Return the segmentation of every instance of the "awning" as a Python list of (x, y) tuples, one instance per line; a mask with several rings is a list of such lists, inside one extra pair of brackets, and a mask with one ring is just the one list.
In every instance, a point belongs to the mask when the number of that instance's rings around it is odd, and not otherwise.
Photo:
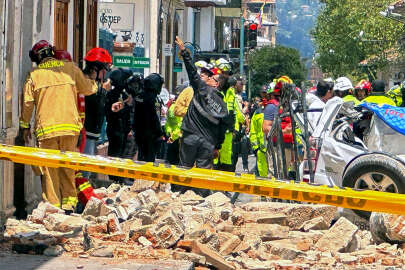
[(235, 18), (239, 18), (241, 15), (241, 9), (239, 8), (222, 8), (216, 7), (216, 9), (215, 13), (217, 17), (222, 17)]
[(195, 7), (193, 8), (200, 7), (206, 7), (220, 5), (226, 5), (226, 0), (184, 0), (184, 2), (185, 6), (190, 7)]

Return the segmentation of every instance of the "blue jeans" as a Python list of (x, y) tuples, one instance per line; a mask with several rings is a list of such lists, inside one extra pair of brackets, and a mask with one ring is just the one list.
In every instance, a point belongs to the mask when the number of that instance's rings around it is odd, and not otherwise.
[[(96, 149), (97, 139), (90, 139), (88, 136), (86, 139), (86, 142), (83, 153), (89, 155), (95, 155), (96, 151)], [(90, 177), (91, 172), (83, 171), (82, 173), (83, 177), (88, 178)]]
[(97, 141), (98, 144), (103, 144), (108, 141), (106, 130), (107, 125), (106, 118), (104, 118), (103, 124), (102, 124), (100, 136)]

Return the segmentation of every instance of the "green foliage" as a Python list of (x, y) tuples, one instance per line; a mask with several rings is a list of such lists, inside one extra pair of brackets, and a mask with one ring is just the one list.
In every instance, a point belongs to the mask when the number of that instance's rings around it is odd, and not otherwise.
[[(368, 60), (369, 64), (371, 63), (377, 68), (382, 68), (386, 66), (388, 62), (388, 57), (400, 53), (400, 45), (398, 41), (404, 33), (404, 26), (402, 24), (381, 16), (379, 12), (385, 10), (393, 0), (322, 0), (324, 5), (317, 19), (317, 22), (313, 33), (317, 55), (316, 60), (323, 72), (329, 73), (336, 77), (351, 74), (358, 74), (364, 72), (359, 64), (364, 60)], [(359, 35), (363, 31), (363, 36)]]
[(289, 76), (293, 80), (296, 85), (300, 86), (302, 81), (305, 80), (306, 70), (300, 59), (299, 51), (295, 49), (282, 46), (273, 47), (267, 46), (256, 50), (249, 54), (248, 61), (249, 67), (252, 73), (252, 85), (254, 90), (253, 93), (258, 93), (262, 86), (269, 83), (275, 78), (285, 75)]

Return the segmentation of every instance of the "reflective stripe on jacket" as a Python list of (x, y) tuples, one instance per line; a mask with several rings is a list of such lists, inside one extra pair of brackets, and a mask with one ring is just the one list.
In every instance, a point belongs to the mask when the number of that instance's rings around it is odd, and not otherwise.
[(360, 102), (355, 96), (351, 95), (345, 95), (347, 96), (343, 97), (343, 101), (346, 102), (354, 102), (355, 107), (356, 106), (360, 104)]
[(78, 135), (82, 127), (82, 122), (78, 111), (77, 102), (77, 94), (89, 95), (94, 94), (97, 90), (97, 86), (94, 81), (85, 77), (83, 73), (74, 63), (60, 61), (49, 57), (29, 74), (24, 87), (24, 99), (20, 123), (20, 127), (27, 128), (32, 116), (34, 108), (36, 108), (35, 117), (35, 134), (39, 140), (60, 136), (69, 135)]

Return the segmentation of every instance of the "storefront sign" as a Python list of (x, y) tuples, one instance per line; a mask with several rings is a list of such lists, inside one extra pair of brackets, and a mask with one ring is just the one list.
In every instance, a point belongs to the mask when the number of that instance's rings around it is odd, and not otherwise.
[(139, 57), (125, 56), (113, 56), (113, 65), (116, 67), (135, 68), (149, 68), (150, 66), (150, 58)]
[(173, 55), (172, 48), (173, 50), (172, 45), (173, 44), (165, 44), (163, 48), (163, 52), (164, 56), (171, 56)]
[(113, 59), (113, 65), (116, 67), (132, 67), (133, 57), (131, 56), (114, 56)]
[(135, 68), (149, 68), (150, 66), (150, 58), (135, 57), (137, 58), (133, 58), (133, 63), (132, 67)]
[(104, 28), (119, 31), (133, 31), (134, 27), (135, 4), (125, 3), (111, 3), (99, 2), (98, 15), (100, 28)]
[(182, 64), (180, 63), (174, 63), (173, 72), (182, 72), (183, 68), (182, 70)]

